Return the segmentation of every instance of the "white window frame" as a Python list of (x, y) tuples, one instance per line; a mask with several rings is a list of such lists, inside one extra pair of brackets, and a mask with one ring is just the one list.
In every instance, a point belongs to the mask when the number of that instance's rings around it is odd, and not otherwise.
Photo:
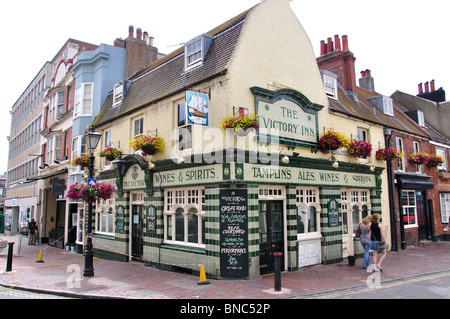
[(323, 76), (323, 82), (325, 91), (327, 96), (332, 98), (334, 99), (338, 99), (337, 80), (337, 79), (332, 77), (325, 74)]
[(133, 138), (135, 137), (143, 134), (144, 130), (143, 125), (144, 127), (143, 119), (144, 121), (143, 117), (141, 117), (133, 119), (133, 123), (132, 127), (133, 131), (132, 134)]
[[(185, 102), (182, 102), (177, 104), (177, 122), (178, 144), (178, 151), (183, 151), (190, 150), (192, 149), (193, 139), (192, 135), (193, 133), (193, 129), (192, 125), (188, 125), (187, 123), (186, 116), (186, 106)], [(184, 114), (185, 118), (183, 122), (180, 118), (180, 115), (184, 115), (179, 113), (182, 110), (184, 110)]]
[[(188, 68), (192, 67), (197, 64), (202, 62), (202, 54), (203, 40), (201, 37), (193, 40), (186, 44), (185, 51), (186, 60), (185, 60), (187, 69)], [(190, 62), (190, 58), (196, 56), (198, 57), (191, 61)]]
[(419, 125), (423, 127), (425, 127), (425, 120), (423, 111), (419, 110), (417, 110), (418, 122)]
[(94, 83), (90, 82), (86, 82), (88, 83), (83, 83), (77, 86), (75, 90), (75, 101), (74, 106), (73, 119), (81, 116), (92, 116), (92, 109), (93, 97)]
[[(296, 187), (296, 196), (297, 218), (297, 226), (299, 217), (300, 215), (303, 222), (304, 231), (300, 233), (297, 227), (297, 240), (301, 240), (321, 238), (320, 219), (321, 208), (319, 200), (319, 188), (315, 187)], [(311, 232), (309, 230), (309, 225), (311, 212), (311, 208), (315, 209), (316, 230)]]
[[(362, 221), (365, 216), (363, 216), (363, 208), (367, 208), (367, 214), (364, 215), (370, 215), (372, 209), (370, 199), (370, 189), (350, 189), (346, 188), (341, 190), (341, 194), (340, 203), (342, 212), (346, 212), (349, 218), (351, 215), (352, 225), (348, 225), (348, 221), (343, 220), (343, 227), (346, 223), (349, 228), (348, 231), (350, 231), (351, 226), (353, 237), (357, 230), (358, 226)], [(358, 209), (356, 217), (355, 214), (354, 208)]]
[(383, 110), (384, 114), (391, 116), (394, 116), (393, 100), (392, 99), (385, 96), (384, 95), (382, 101), (383, 105)]
[[(107, 129), (104, 131), (103, 138), (103, 150), (111, 146), (111, 129)], [(111, 162), (106, 159), (106, 157), (103, 157), (102, 160), (102, 164), (105, 169), (106, 169), (110, 168)]]
[[(71, 159), (73, 159), (79, 156), (84, 155), (86, 154), (86, 150), (87, 150), (85, 139), (83, 135), (79, 135), (72, 138), (72, 148)], [(76, 166), (72, 166), (72, 171), (75, 172), (79, 172), (83, 170), (80, 166), (74, 165)]]
[[(409, 221), (405, 222), (405, 219), (404, 222), (404, 227), (407, 228), (416, 227), (418, 226), (417, 221), (417, 210), (416, 206), (417, 204), (416, 191), (412, 190), (403, 190), (401, 191), (402, 209), (402, 214), (401, 218), (405, 218), (405, 212), (410, 209), (414, 209), (414, 223), (409, 223)], [(408, 205), (404, 205), (403, 203), (403, 199), (404, 193), (408, 193), (408, 194), (412, 193), (414, 196), (414, 205), (410, 205), (409, 199), (408, 201)], [(408, 195), (408, 199), (410, 198)]]
[(95, 225), (94, 229), (96, 234), (100, 234), (110, 236), (115, 236), (115, 201), (114, 197), (107, 200), (102, 200), (97, 202), (95, 208)]
[[(403, 153), (404, 155), (404, 146), (403, 139), (399, 137), (396, 137), (396, 148), (399, 153)], [(404, 156), (397, 159), (398, 163), (398, 167), (397, 170), (400, 171), (405, 171), (405, 159), (404, 161), (405, 156)]]
[(123, 99), (123, 81), (120, 82), (114, 86), (113, 95), (113, 102), (112, 107), (114, 107), (121, 103)]
[[(413, 141), (413, 153), (415, 154), (420, 153), (420, 146), (419, 142), (415, 141)], [(415, 169), (416, 173), (422, 173), (422, 165), (413, 164), (415, 165)]]
[[(200, 248), (204, 248), (205, 244), (203, 241), (205, 229), (204, 230), (205, 213), (204, 209), (205, 205), (205, 191), (204, 187), (192, 187), (190, 188), (180, 188), (166, 189), (164, 192), (164, 243), (185, 246)], [(189, 235), (188, 227), (189, 219), (189, 210), (194, 208), (198, 211), (195, 213), (197, 216), (197, 242), (190, 242), (188, 237)], [(184, 237), (182, 241), (176, 239), (176, 232), (177, 224), (176, 215), (178, 209), (183, 209), (183, 221)]]
[(442, 164), (437, 166), (438, 171), (447, 171), (447, 162), (446, 149), (436, 147), (435, 149), (436, 155), (439, 155), (443, 157), (444, 161)]
[(440, 204), (441, 217), (441, 221), (443, 224), (447, 224), (447, 226), (450, 226), (448, 223), (449, 222), (450, 214), (450, 193), (448, 192), (441, 192), (440, 194), (439, 192)]

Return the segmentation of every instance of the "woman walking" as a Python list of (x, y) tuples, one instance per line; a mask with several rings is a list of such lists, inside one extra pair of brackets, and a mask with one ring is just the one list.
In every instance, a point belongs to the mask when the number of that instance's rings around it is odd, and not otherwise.
[(370, 228), (371, 219), (371, 215), (367, 215), (360, 224), (359, 226), (361, 234), (360, 237), (360, 242), (364, 249), (363, 266), (364, 269), (366, 269), (371, 265), (370, 256), (370, 247), (371, 241), (370, 237), (371, 233)]
[[(373, 261), (375, 265), (374, 271), (382, 271), (381, 266), (387, 256), (386, 245), (386, 241), (384, 227), (383, 225), (379, 224), (380, 216), (377, 214), (373, 214), (371, 217), (371, 223), (370, 227), (371, 233), (371, 241), (370, 250), (373, 250)], [(382, 256), (378, 262), (378, 250), (382, 250)]]

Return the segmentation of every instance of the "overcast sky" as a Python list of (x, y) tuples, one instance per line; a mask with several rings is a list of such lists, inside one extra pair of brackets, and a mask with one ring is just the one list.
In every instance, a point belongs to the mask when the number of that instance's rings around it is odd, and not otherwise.
[[(18, 0), (2, 2), (1, 8), (0, 29), (2, 42), (0, 54), (0, 90), (1, 94), (0, 123), (0, 173), (7, 172), (7, 157), (9, 145), (6, 137), (10, 135), (11, 108), (46, 61), (50, 61), (69, 38), (100, 45), (101, 43), (112, 44), (117, 37), (127, 38), (129, 24), (154, 37), (154, 45), (163, 53), (169, 53), (178, 48), (177, 44), (185, 42), (208, 31), (260, 2), (260, 0), (166, 0), (162, 1), (150, 0), (110, 1), (98, 0), (91, 1), (81, 0), (69, 3), (53, 0)], [(450, 71), (450, 21), (449, 17), (450, 1), (446, 0), (419, 1), (415, 0), (384, 0), (372, 1), (350, 0), (291, 0), (291, 7), (308, 35), (317, 57), (320, 53), (320, 41), (336, 35), (348, 35), (350, 49), (356, 57), (356, 75), (359, 80), (361, 70), (370, 69), (375, 80), (375, 91), (388, 96), (397, 90), (416, 95), (419, 83), (434, 80), (437, 88), (443, 87), (450, 95), (450, 77), (445, 73)]]

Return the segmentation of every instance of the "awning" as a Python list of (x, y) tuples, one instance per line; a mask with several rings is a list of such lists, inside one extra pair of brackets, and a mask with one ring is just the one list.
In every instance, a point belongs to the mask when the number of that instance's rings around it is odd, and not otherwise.
[(51, 171), (45, 172), (39, 175), (40, 176), (29, 177), (27, 178), (27, 182), (30, 182), (45, 179), (53, 177), (58, 175), (63, 174), (68, 172), (68, 169), (66, 168), (58, 170), (54, 171)]
[(420, 174), (404, 173), (395, 173), (396, 184), (399, 189), (421, 190), (434, 189), (434, 183), (430, 181), (431, 176), (424, 175)]

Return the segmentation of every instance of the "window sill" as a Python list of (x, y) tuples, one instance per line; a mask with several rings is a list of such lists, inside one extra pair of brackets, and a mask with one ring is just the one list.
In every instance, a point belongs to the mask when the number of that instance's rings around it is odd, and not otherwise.
[(297, 241), (303, 241), (312, 240), (321, 239), (322, 237), (323, 236), (319, 233), (313, 233), (315, 234), (310, 234), (304, 235), (306, 234), (298, 235), (297, 236)]
[(190, 252), (200, 254), (205, 254), (205, 246), (203, 245), (189, 245), (185, 243), (177, 242), (165, 242), (161, 244), (161, 248), (162, 248), (179, 251)]

